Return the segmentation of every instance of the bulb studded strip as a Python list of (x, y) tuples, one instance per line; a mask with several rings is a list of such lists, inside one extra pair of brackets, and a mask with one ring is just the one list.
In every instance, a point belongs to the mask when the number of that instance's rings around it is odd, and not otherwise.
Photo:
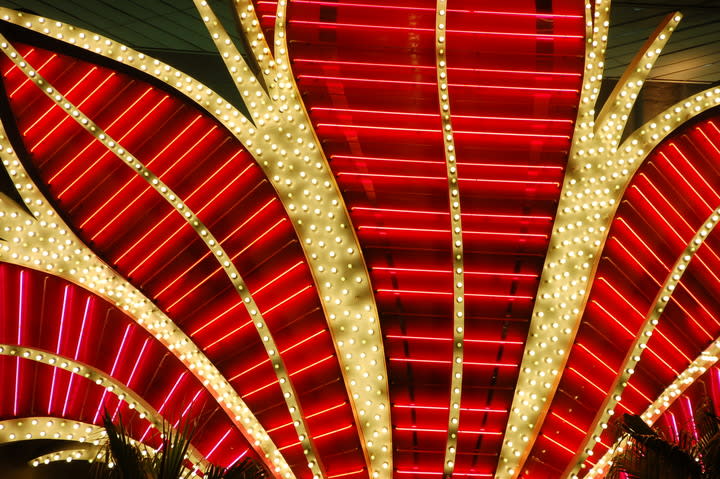
[(453, 349), (448, 427), (443, 470), (444, 477), (451, 477), (454, 471), (457, 448), (462, 390), (465, 321), (464, 294), (464, 264), (460, 196), (456, 156), (450, 106), (446, 50), (447, 46), (447, 0), (438, 0), (436, 6), (436, 65), (439, 102), (444, 145), (444, 150), (447, 174), (451, 224), (453, 276)]

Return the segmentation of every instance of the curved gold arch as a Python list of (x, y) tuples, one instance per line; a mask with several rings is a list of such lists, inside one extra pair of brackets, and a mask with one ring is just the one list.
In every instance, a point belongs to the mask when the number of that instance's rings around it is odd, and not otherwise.
[(44, 416), (17, 418), (0, 421), (0, 444), (36, 439), (70, 440), (97, 446), (105, 435), (104, 429), (99, 426), (79, 421), (63, 418)]

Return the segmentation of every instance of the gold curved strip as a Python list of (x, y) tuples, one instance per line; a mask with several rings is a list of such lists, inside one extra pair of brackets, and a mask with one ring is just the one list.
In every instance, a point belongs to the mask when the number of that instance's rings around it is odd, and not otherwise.
[(4, 165), (31, 214), (5, 196), (0, 194), (0, 223), (5, 241), (0, 242), (0, 260), (50, 273), (77, 284), (102, 297), (122, 310), (152, 334), (176, 356), (201, 382), (271, 468), (281, 477), (290, 478), (294, 476), (282, 455), (253, 414), (217, 369), (182, 331), (143, 294), (104, 263), (76, 237), (48, 203), (34, 184), (17, 157), (3, 129), (0, 124), (0, 153)]
[[(103, 427), (79, 421), (64, 418), (39, 416), (37, 417), (30, 417), (16, 418), (0, 421), (0, 444), (26, 440), (40, 439), (69, 440), (96, 446), (100, 444), (106, 434)], [(12, 347), (7, 345), (2, 348)]]
[[(290, 96), (279, 96), (275, 114), (265, 113), (256, 128), (234, 107), (206, 86), (170, 66), (96, 33), (40, 17), (0, 7), (2, 19), (119, 62), (155, 77), (202, 107), (229, 129), (254, 157), (277, 191), (301, 241), (305, 254), (310, 260), (311, 270), (331, 332), (368, 465), (373, 477), (390, 477), (392, 469), (392, 440), (386, 364), (376, 305), (365, 261), (339, 189), (315, 137), (296, 88)], [(281, 461), (279, 456), (272, 452), (269, 459)], [(221, 35), (224, 30), (218, 29), (211, 32)], [(165, 317), (158, 324), (169, 325)], [(360, 358), (364, 363), (353, 362), (353, 358)], [(256, 18), (253, 10), (247, 14)]]
[(112, 138), (80, 110), (70, 102), (39, 74), (31, 75), (32, 67), (0, 33), (0, 39), (5, 53), (32, 82), (82, 127), (104, 145), (109, 152), (113, 154), (144, 180), (175, 209), (178, 214), (190, 225), (223, 269), (250, 316), (271, 362), (309, 466), (314, 475), (324, 478), (324, 472), (311, 437), (308, 432), (307, 424), (298, 401), (296, 392), (269, 327), (242, 278), (230, 258), (217, 240), (190, 208), (185, 205), (182, 199), (131, 153), (124, 149), (122, 145)]
[(89, 446), (85, 448), (65, 449), (42, 455), (34, 458), (27, 462), (28, 464), (34, 467), (38, 467), (42, 465), (47, 465), (53, 462), (63, 462), (84, 461), (92, 463), (93, 462), (104, 462), (105, 456), (100, 451), (98, 447)]
[(634, 371), (635, 366), (640, 361), (641, 356), (675, 289), (693, 257), (720, 220), (720, 207), (718, 207), (705, 221), (693, 237), (675, 263), (657, 294), (648, 313), (645, 318), (637, 335), (625, 358), (609, 392), (595, 416), (568, 469), (563, 473), (561, 477), (569, 476), (573, 479), (578, 479), (577, 474), (596, 443), (602, 430), (606, 428), (618, 402)]
[[(617, 205), (639, 164), (636, 157), (626, 158), (616, 143), (627, 122), (627, 113), (633, 106), (637, 93), (681, 17), (677, 12), (667, 18), (634, 59), (607, 102), (619, 109), (620, 116), (608, 109), (596, 122), (590, 121), (595, 112), (581, 105), (594, 104), (595, 88), (591, 85), (598, 84), (598, 74), (585, 81), (580, 103), (587, 118), (578, 117), (558, 208), (541, 277), (517, 384), (503, 441), (496, 478), (517, 478), (537, 438), (558, 386), (581, 320), (598, 263)], [(587, 56), (586, 73), (601, 67), (604, 57), (605, 28), (598, 27), (609, 21), (607, 10), (596, 10), (593, 25), (593, 48)], [(629, 151), (642, 159), (648, 153), (644, 150), (629, 147)]]
[(455, 148), (449, 97), (446, 43), (447, 0), (436, 0), (436, 36), (435, 40), (438, 93), (448, 185), (448, 195), (450, 210), (452, 246), (453, 278), (453, 349), (448, 424), (443, 470), (443, 477), (451, 477), (454, 471), (457, 448), (462, 390), (465, 322), (464, 293), (464, 263), (460, 197)]

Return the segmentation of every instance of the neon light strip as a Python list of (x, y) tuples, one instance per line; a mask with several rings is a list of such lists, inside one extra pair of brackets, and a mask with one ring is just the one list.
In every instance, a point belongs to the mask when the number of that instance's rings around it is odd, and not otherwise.
[[(385, 10), (401, 10), (413, 12), (430, 12), (435, 13), (436, 9), (411, 6), (404, 6), (381, 4), (383, 5), (355, 3), (344, 3), (340, 4), (333, 2), (310, 0), (292, 0), (298, 4), (338, 7), (354, 7)], [(575, 15), (554, 14), (535, 12), (515, 12), (487, 10), (447, 9), (448, 13), (476, 14), (481, 15), (499, 15), (518, 16), (538, 18), (569, 18), (575, 19), (583, 17)], [(263, 5), (274, 6), (274, 3), (260, 0), (257, 5)]]
[[(458, 166), (471, 166), (480, 167), (503, 168), (507, 168), (530, 169), (562, 171), (563, 167), (559, 165), (555, 166), (551, 165), (533, 164), (509, 164), (497, 163), (457, 162)], [(346, 159), (370, 162), (380, 162), (409, 164), (438, 165), (438, 162), (434, 161), (394, 158), (383, 158), (363, 156), (343, 155), (331, 155), (331, 159)], [(352, 207), (353, 210), (362, 207)], [(371, 208), (364, 207), (366, 210)], [(383, 208), (377, 208), (379, 211)], [(521, 219), (523, 216), (518, 215)], [(550, 216), (548, 219), (552, 219)]]
[[(333, 128), (345, 130), (351, 130), (355, 129), (366, 130), (373, 130), (387, 132), (399, 132), (422, 133), (441, 134), (442, 130), (414, 128), (403, 128), (389, 125), (385, 126), (350, 124), (328, 123), (318, 123), (317, 128)], [(570, 140), (570, 135), (552, 134), (543, 134), (525, 133), (503, 132), (468, 130), (457, 130), (454, 134), (463, 135), (494, 136), (500, 137), (523, 138), (532, 138), (553, 139)]]
[[(343, 65), (369, 67), (400, 68), (419, 70), (435, 70), (435, 66), (424, 65), (398, 64), (346, 61), (336, 60), (316, 59), (294, 58), (293, 63), (305, 63), (335, 65)], [(447, 71), (452, 72), (457, 71), (472, 72), (495, 73), (507, 75), (517, 74), (526, 75), (544, 75), (551, 76), (580, 77), (581, 74), (570, 72), (531, 71), (475, 68), (449, 67)]]
[[(22, 337), (23, 327), (23, 323), (24, 309), (26, 296), (25, 295), (25, 279), (24, 271), (20, 271), (19, 276), (19, 292), (18, 313), (17, 344), (20, 345), (23, 343)], [(19, 356), (16, 360), (14, 392), (13, 415), (17, 417), (19, 412), (18, 407), (18, 400), (20, 385), (20, 359)]]
[[(481, 183), (500, 184), (507, 184), (524, 185), (550, 186), (559, 187), (559, 182), (539, 181), (533, 181), (490, 179), (468, 178), (458, 178), (458, 182), (463, 182), (477, 184)], [(336, 175), (339, 177), (345, 176), (349, 177), (372, 178), (380, 178), (405, 181), (406, 180), (442, 180), (442, 177), (402, 175), (375, 174), (346, 172), (340, 172)]]
[[(431, 215), (437, 215), (446, 216), (450, 214), (447, 212), (423, 210), (415, 210), (373, 207), (362, 207), (358, 206), (351, 209), (353, 211), (379, 212), (386, 213), (408, 214)], [(464, 217), (487, 218), (517, 220), (528, 220), (551, 221), (552, 217), (548, 216), (526, 215), (513, 215), (484, 213), (463, 213)]]
[[(452, 341), (452, 338), (428, 337), (387, 334), (386, 339), (416, 340), (423, 341), (438, 341), (445, 342)], [(495, 340), (479, 339), (471, 339), (465, 338), (465, 343), (476, 344), (492, 344), (515, 345), (523, 345), (524, 341)]]
[[(368, 110), (333, 107), (311, 107), (310, 112), (323, 111), (349, 113), (362, 113), (374, 115), (407, 116), (411, 117), (440, 118), (440, 113), (424, 113), (399, 111)], [(572, 124), (573, 120), (563, 119), (539, 118), (515, 117), (497, 117), (487, 116), (465, 115), (454, 115), (453, 117), (459, 119), (486, 120), (499, 121), (537, 122), (546, 123), (563, 123)]]
[[(378, 226), (369, 226), (361, 225), (357, 227), (359, 231), (366, 230), (391, 231), (414, 233), (434, 233), (447, 234), (452, 232), (447, 230), (424, 228), (410, 228), (400, 227)], [(537, 238), (548, 239), (548, 234), (526, 233), (496, 232), (490, 231), (472, 231), (466, 230), (462, 233), (469, 235), (509, 236), (513, 237), (530, 238)]]
[[(373, 79), (354, 77), (342, 77), (322, 75), (298, 74), (298, 80), (322, 80), (336, 82), (354, 82), (376, 84), (387, 84), (421, 86), (431, 87), (436, 85), (431, 82), (404, 80)], [(457, 83), (448, 85), (455, 88), (484, 89), (513, 91), (537, 93), (555, 93), (576, 94), (579, 92), (575, 89), (561, 88), (537, 87), (523, 87), (499, 85), (464, 84)]]
[[(465, 271), (465, 275), (470, 276), (481, 276), (504, 277), (537, 279), (540, 275), (533, 273), (510, 273), (487, 271)], [(376, 266), (371, 269), (374, 271), (403, 272), (414, 273), (445, 274), (452, 274), (451, 270), (428, 269), (420, 268), (385, 267), (380, 266)]]
[[(63, 301), (61, 311), (60, 323), (56, 348), (56, 353), (59, 355), (62, 351), (61, 347), (62, 345), (62, 336), (67, 308), (69, 285), (65, 285), (63, 293)], [(49, 416), (51, 414), (53, 407), (54, 394), (56, 381), (57, 368), (53, 368), (53, 370), (47, 410)]]
[[(395, 362), (427, 364), (439, 364), (446, 365), (455, 364), (455, 361), (447, 360), (422, 359), (412, 358), (408, 358), (390, 357), (388, 361)], [(513, 363), (478, 362), (468, 361), (464, 361), (463, 364), (467, 366), (494, 367), (518, 368), (519, 366)], [(459, 408), (453, 408), (458, 410)]]
[[(291, 20), (289, 23), (296, 25), (305, 25), (328, 28), (358, 29), (364, 30), (403, 31), (418, 33), (435, 31), (429, 28), (379, 25), (374, 25), (343, 23), (339, 23), (335, 22), (331, 23), (314, 21), (296, 20)], [(544, 39), (556, 39), (565, 40), (569, 39), (576, 40), (583, 39), (583, 35), (559, 34), (517, 33), (513, 32), (482, 31), (476, 30), (448, 30), (448, 33), (455, 34), (478, 35), (509, 37), (521, 38)], [(271, 15), (267, 15), (267, 18), (275, 18)]]
[[(116, 377), (116, 369), (124, 348), (131, 326), (132, 325), (128, 324), (125, 329), (121, 342), (115, 355), (115, 357), (110, 373), (110, 377)], [(107, 390), (104, 390), (102, 396), (100, 402), (99, 400), (98, 408), (93, 419), (93, 423), (98, 423), (99, 418), (101, 413), (105, 408), (105, 401)]]
[[(465, 297), (491, 298), (495, 299), (512, 300), (531, 300), (535, 297), (524, 295), (505, 295), (495, 294), (473, 293), (466, 293)], [(409, 294), (434, 295), (449, 295), (454, 293), (449, 292), (435, 291), (409, 290), (395, 289), (386, 289), (380, 288), (376, 290), (379, 293)]]
[[(442, 406), (432, 406), (412, 404), (393, 404), (393, 408), (406, 409), (436, 410), (445, 411), (449, 408)], [(460, 410), (470, 412), (497, 413), (508, 413), (507, 409), (485, 408), (477, 408), (461, 407)]]
[[(396, 427), (396, 430), (401, 431), (419, 432), (442, 433), (446, 433), (446, 429), (439, 429), (416, 427)], [(457, 433), (460, 434), (490, 435), (494, 436), (503, 434), (499, 431), (473, 430), (458, 430)]]
[[(88, 297), (86, 301), (80, 330), (78, 337), (73, 359), (77, 360), (79, 357), (81, 347), (83, 340), (86, 336), (85, 328), (91, 303), (91, 297)], [(62, 416), (66, 418), (67, 408), (69, 405), (73, 382), (75, 375), (70, 375), (68, 386), (66, 392), (65, 400), (63, 404)], [(130, 381), (128, 381), (128, 388), (130, 385)]]
[(656, 296), (639, 332), (627, 354), (621, 368), (621, 373), (617, 375), (613, 384), (590, 428), (573, 459), (573, 463), (570, 470), (572, 475), (577, 474), (596, 442), (595, 437), (599, 437), (601, 430), (605, 428), (615, 408), (621, 399), (621, 395), (633, 374), (636, 364), (640, 361), (643, 350), (647, 348), (647, 342), (658, 324), (664, 310), (688, 266), (701, 246), (720, 220), (720, 207), (718, 207), (706, 220), (688, 244), (675, 263)]
[(209, 459), (210, 457), (220, 445), (227, 437), (233, 429), (228, 429), (226, 432), (218, 441), (206, 455), (206, 458)]

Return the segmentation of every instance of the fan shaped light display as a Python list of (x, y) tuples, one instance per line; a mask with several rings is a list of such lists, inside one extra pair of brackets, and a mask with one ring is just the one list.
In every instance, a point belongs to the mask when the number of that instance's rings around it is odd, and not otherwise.
[(264, 462), (276, 478), (541, 478), (602, 477), (615, 451), (612, 414), (630, 412), (677, 435), (677, 421), (692, 421), (692, 405), (719, 392), (717, 375), (720, 248), (714, 229), (720, 218), (720, 88), (707, 90), (668, 109), (633, 133), (623, 135), (629, 113), (653, 65), (682, 17), (670, 14), (636, 56), (604, 105), (598, 104), (611, 1), (419, 1), (237, 0), (232, 4), (244, 45), (236, 45), (207, 1), (194, 3), (244, 104), (234, 106), (196, 80), (170, 66), (96, 33), (30, 14), (0, 8), (1, 154), (7, 185), (0, 196), (0, 384), (0, 441), (68, 438), (78, 447), (36, 458), (35, 463), (95, 457), (103, 410), (128, 420), (135, 438), (157, 446), (152, 430), (164, 422), (197, 424), (190, 461), (229, 465), (249, 456)]

